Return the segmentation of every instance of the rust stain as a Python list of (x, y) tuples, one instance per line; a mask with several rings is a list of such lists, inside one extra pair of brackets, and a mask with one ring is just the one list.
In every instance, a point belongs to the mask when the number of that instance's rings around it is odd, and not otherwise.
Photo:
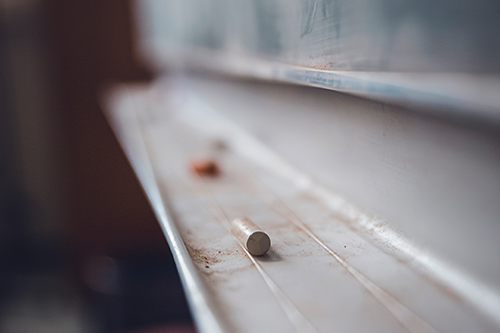
[(199, 160), (194, 160), (190, 162), (190, 165), (192, 172), (200, 176), (204, 176), (213, 177), (218, 176), (220, 173), (220, 169), (218, 165), (215, 161), (203, 159), (197, 159)]
[(221, 262), (221, 258), (220, 255), (212, 253), (215, 251), (211, 251), (206, 249), (195, 248), (190, 246), (186, 244), (186, 247), (191, 257), (196, 263), (200, 263), (212, 265)]

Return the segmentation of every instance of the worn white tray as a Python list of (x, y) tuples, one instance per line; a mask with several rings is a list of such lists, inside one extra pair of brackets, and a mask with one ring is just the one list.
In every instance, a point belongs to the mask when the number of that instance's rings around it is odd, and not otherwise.
[[(112, 90), (108, 97), (107, 112), (113, 128), (142, 184), (163, 229), (175, 258), (196, 323), (201, 332), (436, 332), (493, 332), (498, 330), (498, 295), (431, 255), (400, 235), (381, 219), (365, 213), (308, 175), (286, 162), (243, 130), (223, 117), (202, 98), (181, 85), (170, 82), (143, 86), (123, 86)], [(229, 232), (228, 224), (231, 219), (241, 216), (249, 217), (272, 237), (272, 249), (263, 257), (250, 257)], [(216, 160), (222, 171), (219, 177), (201, 178), (190, 171), (191, 159), (208, 158)]]

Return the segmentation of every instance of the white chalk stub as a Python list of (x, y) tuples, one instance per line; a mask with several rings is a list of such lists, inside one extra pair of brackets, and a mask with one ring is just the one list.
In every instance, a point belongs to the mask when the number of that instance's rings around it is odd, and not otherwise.
[(263, 255), (270, 249), (271, 243), (270, 237), (249, 219), (244, 217), (234, 219), (231, 223), (231, 231), (234, 236), (243, 244), (250, 254), (255, 256), (259, 256)]

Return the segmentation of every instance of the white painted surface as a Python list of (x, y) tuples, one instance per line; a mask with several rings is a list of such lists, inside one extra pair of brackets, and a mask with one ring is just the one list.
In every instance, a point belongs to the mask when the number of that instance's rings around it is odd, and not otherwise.
[[(345, 332), (492, 332), (498, 329), (498, 300), (495, 253), (491, 253), (487, 265), (471, 262), (460, 256), (460, 245), (455, 242), (469, 230), (461, 227), (469, 215), (458, 221), (456, 216), (442, 216), (449, 203), (461, 203), (459, 192), (447, 192), (447, 198), (426, 190), (448, 185), (461, 169), (455, 159), (470, 163), (473, 156), (477, 167), (494, 167), (487, 156), (481, 155), (482, 143), (495, 147), (495, 141), (432, 119), (383, 109), (380, 105), (339, 95), (329, 96), (287, 88), (228, 85), (211, 81), (174, 81), (143, 88), (125, 88), (114, 93), (111, 104), (111, 119), (119, 138), (132, 161), (166, 231), (188, 293), (195, 316), (202, 331), (212, 331), (213, 327), (230, 332), (288, 332), (292, 331)], [(273, 247), (263, 258), (249, 257), (228, 230), (229, 220), (239, 216), (249, 217), (272, 237)], [(496, 216), (495, 206), (488, 206), (474, 232), (483, 238), (472, 254), (487, 256), (484, 248), (498, 246), (490, 240), (499, 229), (488, 216)], [(189, 158), (212, 155), (222, 169), (222, 177), (204, 180), (189, 172)], [(300, 172), (246, 133), (245, 129), (263, 138), (266, 143), (309, 173)], [(450, 155), (422, 174), (422, 166), (434, 162), (426, 160), (443, 150)], [(474, 146), (452, 150), (448, 143), (458, 137)], [(361, 210), (330, 189), (335, 188), (369, 209)], [(215, 142), (222, 139), (229, 146), (226, 151), (215, 150)], [(208, 310), (212, 323), (199, 319)], [(471, 203), (466, 201), (460, 209), (465, 213)], [(165, 208), (173, 218), (161, 217)], [(406, 207), (408, 196), (417, 201)], [(486, 169), (490, 178), (498, 171)], [(440, 209), (431, 204), (440, 199)], [(415, 206), (423, 211), (414, 214)], [(238, 126), (224, 118), (232, 118)], [(415, 191), (425, 193), (421, 198)], [(484, 269), (478, 273), (474, 266)]]

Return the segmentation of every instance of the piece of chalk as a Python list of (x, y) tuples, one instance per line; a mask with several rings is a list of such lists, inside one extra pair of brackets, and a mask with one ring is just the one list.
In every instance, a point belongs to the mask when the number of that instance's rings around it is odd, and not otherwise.
[(257, 256), (263, 255), (270, 249), (271, 243), (270, 237), (255, 224), (252, 221), (245, 217), (243, 217), (234, 219), (231, 223), (231, 231), (234, 236), (243, 244), (250, 254)]

